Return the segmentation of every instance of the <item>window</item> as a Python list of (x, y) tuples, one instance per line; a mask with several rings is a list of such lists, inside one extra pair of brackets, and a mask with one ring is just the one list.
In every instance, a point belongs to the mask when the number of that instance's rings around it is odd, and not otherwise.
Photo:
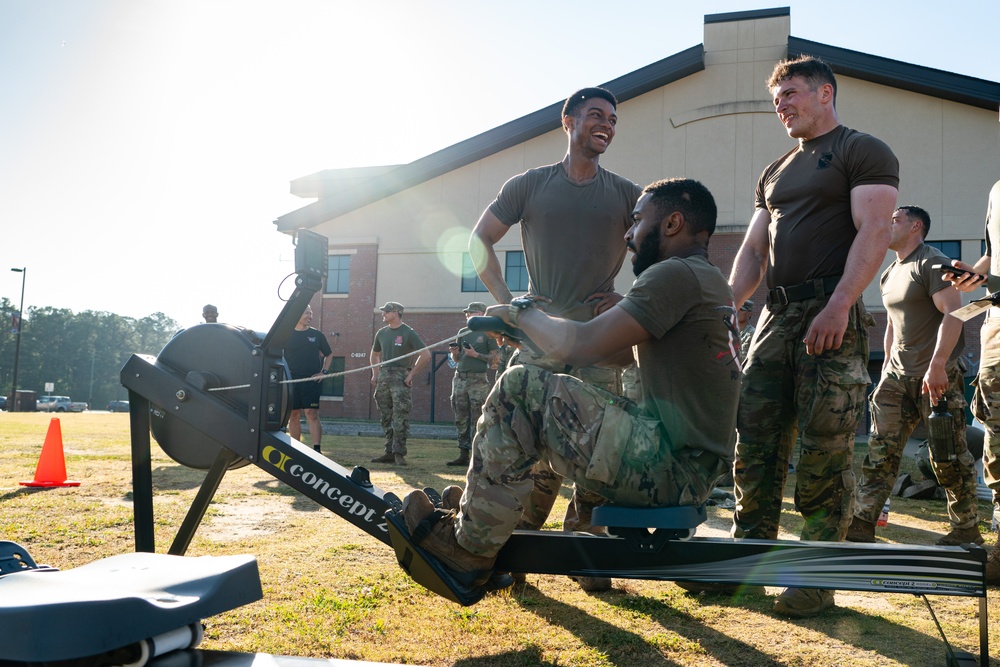
[(346, 294), (349, 292), (350, 272), (350, 255), (330, 255), (328, 258), (328, 273), (325, 293), (340, 294)]
[(961, 241), (925, 241), (926, 244), (939, 250), (953, 260), (961, 260)]
[(514, 293), (524, 293), (528, 291), (528, 275), (523, 251), (507, 251), (506, 256), (505, 279), (509, 290)]
[(461, 292), (489, 292), (484, 284), (480, 279), (473, 264), (470, 253), (465, 252), (462, 257), (462, 275)]
[[(344, 375), (339, 375), (334, 377), (328, 377), (323, 380), (321, 384), (321, 396), (344, 397)], [(330, 374), (342, 373), (345, 369), (345, 357), (332, 357), (329, 369)]]

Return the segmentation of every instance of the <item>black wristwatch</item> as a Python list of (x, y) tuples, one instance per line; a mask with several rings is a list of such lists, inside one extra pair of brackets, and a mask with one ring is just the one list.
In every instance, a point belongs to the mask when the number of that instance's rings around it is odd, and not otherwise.
[(533, 300), (527, 297), (518, 297), (511, 300), (509, 304), (508, 316), (512, 325), (517, 326), (517, 319), (520, 312), (526, 309), (534, 307), (535, 303)]
[(325, 375), (329, 373), (329, 370), (324, 368), (325, 369), (321, 369), (321, 373)]

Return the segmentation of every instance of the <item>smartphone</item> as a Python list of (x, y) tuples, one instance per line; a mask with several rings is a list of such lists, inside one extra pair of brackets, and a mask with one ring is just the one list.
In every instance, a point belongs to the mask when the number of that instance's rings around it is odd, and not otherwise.
[(954, 267), (954, 266), (942, 264), (934, 264), (931, 268), (942, 273), (949, 273), (954, 274), (957, 278), (968, 274), (971, 275), (977, 275), (983, 278), (986, 277), (969, 270)]
[(471, 349), (471, 344), (464, 342), (462, 346), (466, 349)]

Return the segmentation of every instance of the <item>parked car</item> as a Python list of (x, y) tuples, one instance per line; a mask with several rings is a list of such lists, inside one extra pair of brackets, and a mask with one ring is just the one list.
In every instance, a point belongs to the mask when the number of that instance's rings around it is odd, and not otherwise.
[(110, 402), (107, 406), (107, 410), (110, 412), (129, 412), (129, 402), (124, 400), (115, 400)]
[(53, 412), (80, 412), (88, 410), (89, 406), (84, 402), (74, 402), (67, 396), (57, 396), (48, 395), (39, 397), (36, 402), (36, 408), (38, 411)]
[(6, 396), (0, 396), (0, 410), (6, 410), (7, 408), (7, 400)]

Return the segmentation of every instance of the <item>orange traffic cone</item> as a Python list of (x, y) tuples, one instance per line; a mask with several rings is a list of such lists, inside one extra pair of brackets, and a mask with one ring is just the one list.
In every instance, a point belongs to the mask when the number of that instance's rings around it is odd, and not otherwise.
[(36, 469), (33, 481), (21, 481), (20, 486), (37, 487), (73, 487), (81, 485), (79, 481), (67, 480), (61, 432), (60, 420), (52, 417)]

